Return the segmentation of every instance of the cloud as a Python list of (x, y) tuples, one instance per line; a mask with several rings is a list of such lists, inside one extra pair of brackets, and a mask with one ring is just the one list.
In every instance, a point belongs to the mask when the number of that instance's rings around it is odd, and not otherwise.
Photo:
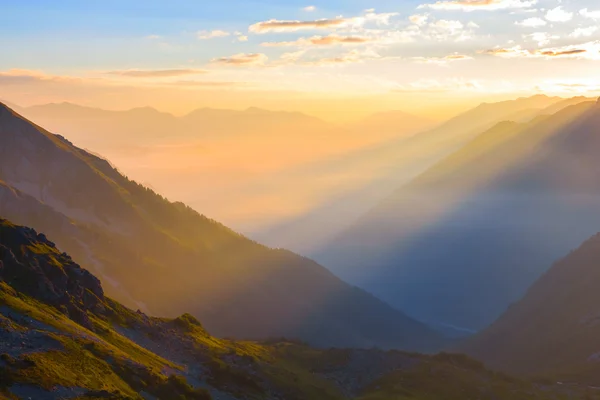
[(230, 33), (226, 31), (220, 30), (215, 30), (209, 31), (203, 30), (197, 32), (197, 38), (201, 40), (206, 40), (215, 38), (226, 37), (230, 36)]
[(292, 32), (302, 30), (316, 30), (331, 29), (354, 28), (361, 27), (368, 23), (374, 23), (378, 25), (388, 25), (391, 18), (398, 15), (398, 13), (376, 13), (371, 10), (367, 10), (365, 14), (361, 16), (349, 18), (322, 19), (309, 21), (289, 20), (279, 20), (273, 19), (266, 21), (255, 23), (249, 27), (249, 31), (253, 33), (260, 34), (271, 32)]
[(5, 85), (15, 85), (31, 83), (37, 83), (41, 82), (45, 83), (66, 82), (81, 82), (80, 78), (64, 76), (59, 76), (49, 75), (39, 71), (19, 69), (11, 69), (6, 71), (0, 71), (0, 84)]
[(593, 92), (600, 92), (600, 81), (594, 80), (568, 80), (566, 81), (546, 81), (538, 85), (536, 89), (545, 93), (562, 93), (589, 94)]
[(312, 12), (316, 11), (316, 6), (312, 5), (310, 6), (304, 7), (303, 10), (307, 12)]
[(548, 21), (555, 22), (565, 22), (570, 21), (573, 17), (574, 14), (572, 12), (568, 12), (563, 9), (562, 6), (560, 6), (550, 10), (546, 13), (545, 17)]
[(360, 63), (369, 60), (380, 59), (382, 58), (379, 54), (372, 50), (357, 50), (353, 50), (335, 57), (323, 58), (315, 61), (311, 61), (304, 63), (304, 65), (315, 66), (331, 66), (347, 64)]
[(547, 22), (543, 19), (536, 17), (531, 17), (533, 18), (528, 18), (522, 21), (515, 22), (516, 25), (518, 25), (526, 27), (539, 27), (547, 25)]
[(471, 60), (474, 59), (470, 56), (457, 53), (453, 53), (444, 57), (413, 57), (412, 59), (417, 62), (422, 63), (429, 64), (446, 65), (451, 62)]
[(351, 21), (348, 19), (340, 18), (338, 19), (324, 19), (312, 21), (294, 21), (278, 20), (274, 19), (254, 24), (249, 27), (249, 31), (255, 33), (279, 32), (294, 31), (312, 29), (328, 29), (346, 25)]
[(243, 32), (236, 31), (234, 34), (239, 42), (245, 42), (249, 40), (248, 36), (242, 33)]
[(479, 11), (480, 10), (492, 11), (504, 9), (509, 9), (528, 8), (536, 4), (538, 0), (449, 0), (447, 1), (437, 1), (436, 3), (420, 5), (418, 8), (429, 8), (439, 10)]
[(600, 60), (600, 41), (595, 41), (581, 44), (550, 48), (544, 48), (533, 50), (524, 49), (520, 46), (516, 46), (508, 48), (497, 48), (483, 51), (480, 53), (508, 58), (516, 58), (527, 57), (553, 59), (554, 58), (570, 58), (596, 60)]
[(524, 35), (524, 38), (533, 40), (533, 41), (537, 42), (538, 45), (541, 46), (547, 45), (550, 41), (555, 39), (559, 39), (560, 37), (556, 35), (552, 35), (546, 32), (536, 32), (528, 35)]
[(410, 22), (418, 26), (422, 26), (426, 24), (429, 18), (429, 14), (416, 14), (409, 17)]
[(569, 36), (574, 38), (587, 37), (591, 36), (596, 32), (599, 30), (598, 26), (588, 26), (590, 27), (582, 28), (578, 28), (573, 31)]
[(240, 53), (231, 56), (212, 59), (211, 62), (214, 64), (219, 64), (233, 66), (264, 66), (268, 60), (268, 58), (265, 54), (259, 53)]
[(169, 86), (192, 87), (196, 88), (200, 87), (204, 88), (225, 87), (231, 87), (246, 86), (249, 84), (245, 82), (221, 81), (206, 81), (184, 80), (179, 80), (181, 81), (169, 82), (163, 83)]
[(189, 75), (194, 75), (205, 74), (209, 72), (205, 70), (195, 69), (176, 69), (154, 70), (141, 70), (131, 69), (129, 70), (118, 70), (106, 72), (108, 74), (113, 75), (117, 75), (126, 77), (141, 78), (164, 77), (171, 77)]
[(298, 46), (296, 47), (321, 46), (328, 46), (342, 44), (356, 45), (374, 41), (374, 39), (360, 36), (344, 36), (330, 35), (328, 36), (315, 36), (308, 38), (301, 38), (295, 41), (279, 42), (266, 42), (261, 44), (262, 46), (269, 47), (291, 47)]
[(445, 20), (438, 20), (429, 24), (426, 31), (424, 33), (425, 37), (436, 40), (441, 41), (453, 40), (458, 41), (466, 40), (471, 38), (473, 33), (472, 28), (467, 29), (462, 22), (455, 20)]
[(455, 78), (443, 81), (441, 81), (434, 79), (422, 79), (406, 84), (400, 85), (392, 90), (393, 92), (406, 93), (420, 93), (427, 92), (434, 93), (464, 91), (481, 91), (485, 88), (478, 81)]
[(600, 19), (600, 10), (594, 11), (590, 11), (586, 8), (579, 11), (580, 15), (584, 16), (584, 17), (592, 19), (596, 19), (596, 20)]

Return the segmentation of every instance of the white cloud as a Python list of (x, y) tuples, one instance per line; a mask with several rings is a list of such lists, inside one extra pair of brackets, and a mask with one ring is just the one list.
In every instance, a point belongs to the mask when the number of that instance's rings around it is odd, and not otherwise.
[(584, 17), (592, 19), (596, 19), (596, 20), (600, 19), (600, 10), (594, 11), (589, 11), (587, 8), (585, 9), (580, 10), (580, 15), (584, 16)]
[(573, 31), (569, 36), (575, 38), (585, 37), (589, 37), (593, 35), (593, 34), (599, 30), (598, 26), (590, 26), (586, 28), (578, 28)]
[(312, 5), (308, 6), (307, 6), (302, 9), (307, 12), (312, 12), (316, 11), (316, 6)]
[(201, 40), (213, 39), (214, 38), (225, 37), (230, 36), (230, 33), (222, 30), (216, 30), (208, 31), (204, 30), (202, 31), (198, 31), (197, 34), (197, 38)]
[(514, 23), (518, 25), (526, 27), (539, 27), (547, 25), (546, 21), (540, 18), (534, 17), (530, 18), (528, 18), (522, 21)]
[(572, 12), (568, 12), (563, 9), (562, 6), (559, 6), (555, 8), (550, 10), (546, 13), (545, 17), (548, 21), (557, 22), (566, 22), (572, 19), (574, 14)]
[(426, 24), (429, 18), (429, 14), (416, 14), (411, 16), (410, 15), (409, 19), (412, 23), (418, 26), (422, 26)]
[(242, 32), (237, 31), (233, 34), (235, 34), (236, 38), (239, 42), (245, 42), (249, 40), (248, 36), (242, 33)]
[(534, 40), (539, 46), (543, 46), (548, 44), (552, 41), (550, 40), (559, 39), (560, 37), (556, 35), (552, 35), (546, 32), (536, 32), (528, 35), (524, 35), (524, 38)]
[(536, 4), (538, 0), (448, 0), (446, 1), (437, 1), (436, 3), (420, 5), (418, 8), (429, 8), (441, 10), (477, 11), (480, 10), (492, 11), (504, 9), (509, 9), (528, 8)]

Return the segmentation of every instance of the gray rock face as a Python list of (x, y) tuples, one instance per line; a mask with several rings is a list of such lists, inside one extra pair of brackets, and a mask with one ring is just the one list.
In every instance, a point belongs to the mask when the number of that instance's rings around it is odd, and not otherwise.
[(33, 229), (16, 226), (0, 218), (0, 280), (4, 281), (17, 290), (56, 307), (75, 321), (87, 327), (92, 327), (85, 311), (90, 310), (97, 311), (101, 310), (104, 297), (104, 292), (99, 280), (87, 270), (83, 269), (72, 260), (70, 256), (57, 250), (54, 244), (47, 239), (44, 234), (39, 234)]

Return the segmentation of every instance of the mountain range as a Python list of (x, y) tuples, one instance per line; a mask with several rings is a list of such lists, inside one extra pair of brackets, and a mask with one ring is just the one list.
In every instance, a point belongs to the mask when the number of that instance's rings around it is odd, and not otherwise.
[(104, 281), (106, 292), (130, 307), (162, 316), (173, 317), (188, 312), (201, 320), (210, 331), (218, 336), (257, 339), (276, 337), (300, 338), (314, 345), (395, 348), (428, 350), (439, 347), (442, 338), (426, 326), (410, 318), (360, 289), (346, 284), (317, 263), (286, 250), (267, 248), (196, 212), (182, 203), (173, 203), (122, 175), (106, 161), (76, 147), (64, 138), (53, 134), (33, 124), (5, 106), (0, 107), (0, 214), (18, 223), (34, 227), (52, 236), (58, 246), (86, 265)]
[(600, 224), (600, 211), (595, 200), (598, 193), (598, 144), (595, 133), (600, 125), (600, 112), (595, 102), (574, 100), (561, 103), (567, 108), (554, 107), (555, 115), (537, 115), (528, 122), (507, 121), (496, 124), (397, 190), (326, 247), (325, 252), (315, 257), (343, 278), (372, 292), (415, 317), (433, 324), (478, 330), (490, 325), (511, 303), (520, 299), (530, 285), (557, 259), (597, 231)]

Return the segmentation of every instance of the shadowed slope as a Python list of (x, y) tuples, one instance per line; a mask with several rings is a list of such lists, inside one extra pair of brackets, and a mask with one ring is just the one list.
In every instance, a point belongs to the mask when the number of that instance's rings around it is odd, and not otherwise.
[(533, 375), (552, 374), (567, 380), (578, 378), (595, 385), (600, 384), (598, 377), (600, 342), (599, 308), (600, 294), (597, 287), (600, 283), (600, 270), (597, 265), (600, 260), (600, 236), (596, 235), (558, 262), (533, 285), (522, 300), (512, 306), (490, 327), (469, 340), (462, 346), (463, 350), (494, 367), (509, 371)]

